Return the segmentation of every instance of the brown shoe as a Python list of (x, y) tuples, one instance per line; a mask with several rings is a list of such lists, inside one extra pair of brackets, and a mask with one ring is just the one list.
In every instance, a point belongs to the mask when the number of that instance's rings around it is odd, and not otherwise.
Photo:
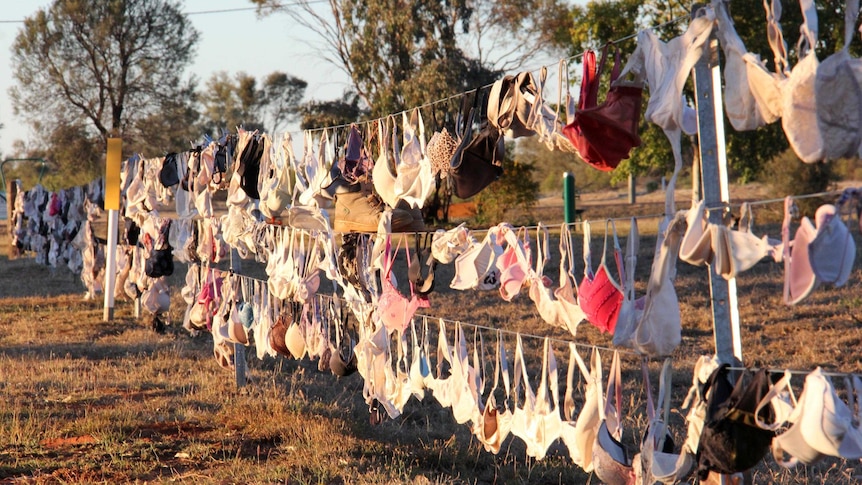
[[(335, 232), (377, 232), (380, 215), (387, 209), (385, 205), (380, 198), (373, 194), (361, 192), (336, 193), (333, 228)], [(401, 232), (410, 231), (409, 227), (413, 224), (413, 218), (410, 213), (399, 209), (391, 209), (391, 228), (393, 232)]]

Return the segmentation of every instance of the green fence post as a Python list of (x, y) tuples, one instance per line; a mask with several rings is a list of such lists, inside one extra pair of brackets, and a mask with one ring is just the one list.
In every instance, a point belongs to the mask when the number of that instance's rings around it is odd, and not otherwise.
[(569, 172), (563, 172), (563, 192), (564, 212), (565, 222), (568, 224), (575, 223), (577, 216), (576, 208), (575, 175)]

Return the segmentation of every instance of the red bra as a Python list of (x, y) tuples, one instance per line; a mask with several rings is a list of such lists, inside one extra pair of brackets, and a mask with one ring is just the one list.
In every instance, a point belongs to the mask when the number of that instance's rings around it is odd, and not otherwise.
[(588, 50), (584, 55), (583, 65), (584, 70), (577, 110), (573, 121), (562, 129), (563, 133), (570, 141), (584, 161), (598, 170), (610, 171), (616, 168), (622, 159), (628, 158), (631, 149), (641, 144), (638, 132), (642, 100), (643, 83), (617, 82), (620, 72), (620, 55), (617, 49), (610, 79), (611, 86), (603, 103), (598, 105), (599, 77), (604, 69), (608, 46), (604, 46), (602, 57), (597, 70), (595, 63), (595, 52)]
[[(607, 222), (601, 263), (597, 272), (593, 274), (591, 263), (590, 242), (590, 226), (587, 221), (584, 225), (584, 248), (585, 276), (578, 288), (578, 301), (579, 305), (586, 315), (589, 322), (603, 332), (613, 334), (624, 297), (621, 286), (610, 275), (606, 265), (607, 235)], [(621, 259), (621, 250), (613, 221), (609, 220), (613, 232), (614, 246), (614, 259), (616, 263), (618, 276), (622, 282), (623, 267)]]

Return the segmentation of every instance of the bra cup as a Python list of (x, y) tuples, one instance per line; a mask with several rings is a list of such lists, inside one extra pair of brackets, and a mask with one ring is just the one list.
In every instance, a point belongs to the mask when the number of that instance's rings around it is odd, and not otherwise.
[[(614, 333), (619, 311), (623, 301), (622, 289), (609, 273), (606, 265), (607, 241), (609, 230), (606, 223), (605, 239), (601, 264), (594, 275), (591, 270), (590, 240), (591, 236), (589, 226), (585, 224), (584, 231), (584, 247), (585, 275), (578, 289), (578, 302), (586, 315), (589, 322), (603, 332), (608, 333)], [(612, 219), (607, 221), (613, 228), (613, 236), (614, 242), (613, 257), (619, 273), (623, 272), (618, 240)]]
[(496, 267), (497, 254), (493, 235), (489, 231), (482, 243), (477, 243), (474, 239), (470, 248), (455, 259), (455, 276), (450, 284), (452, 289), (465, 290), (474, 288), (481, 289), (490, 289), (499, 285), (499, 272)]
[(555, 300), (558, 307), (558, 314), (566, 327), (573, 336), (575, 336), (578, 325), (587, 318), (583, 310), (578, 304), (571, 275), (566, 275), (564, 283), (558, 288), (554, 290)]
[(692, 265), (700, 266), (712, 262), (712, 255), (711, 236), (708, 224), (704, 218), (705, 212), (705, 201), (701, 200), (688, 211), (686, 216), (687, 228), (685, 235), (682, 240), (679, 255), (680, 259)]
[(448, 231), (437, 230), (434, 234), (431, 246), (431, 252), (434, 259), (443, 264), (449, 264), (470, 247), (470, 235), (465, 223), (461, 223), (460, 225)]
[(676, 275), (676, 265), (684, 223), (681, 213), (677, 215), (666, 228), (660, 240), (648, 283), (647, 291), (641, 310), (636, 310), (638, 321), (633, 337), (634, 349), (643, 354), (654, 356), (670, 355), (681, 342), (681, 318), (678, 299), (673, 283)]
[(451, 288), (458, 290), (466, 290), (472, 288), (478, 281), (479, 277), (474, 262), (481, 248), (475, 244), (459, 255), (454, 261), (455, 271), (455, 275), (450, 285)]
[(766, 240), (758, 237), (751, 233), (728, 229), (727, 234), (729, 245), (729, 254), (732, 259), (732, 266), (733, 270), (732, 277), (739, 273), (749, 269), (762, 259), (770, 254), (770, 246)]
[(809, 246), (809, 257), (812, 269), (819, 281), (832, 284), (838, 287), (843, 286), (847, 281), (852, 271), (856, 253), (856, 245), (846, 226), (840, 218), (835, 206), (829, 204), (819, 207), (815, 216), (817, 227), (815, 236)]
[(810, 294), (819, 283), (810, 263), (808, 246), (815, 237), (816, 230), (808, 218), (804, 216), (791, 244), (790, 257), (785, 257), (785, 265), (787, 293), (785, 303), (794, 304), (800, 302)]
[(607, 333), (613, 333), (623, 299), (623, 295), (619, 288), (609, 277), (605, 266), (601, 266), (592, 279), (586, 278), (582, 281), (579, 290), (579, 304), (587, 316), (587, 320), (601, 331)]
[(431, 166), (424, 154), (425, 150), (424, 129), (420, 111), (416, 108), (409, 118), (406, 112), (402, 112), (402, 120), (404, 136), (404, 145), (401, 151), (401, 162), (398, 166), (395, 188), (396, 194), (411, 206), (421, 208), (425, 200), (433, 189), (435, 184)]
[(516, 252), (516, 248), (512, 246), (508, 246), (503, 252), (496, 262), (497, 267), (500, 271), (500, 292), (503, 299), (507, 301), (511, 301), (519, 294), (524, 281), (528, 277), (523, 267), (519, 263), (518, 256)]
[(597, 349), (593, 349), (593, 366), (590, 370), (590, 374), (582, 376), (587, 382), (584, 397), (584, 405), (576, 420), (575, 429), (575, 441), (579, 451), (579, 455), (582, 459), (581, 467), (588, 473), (593, 471), (593, 449), (601, 422), (599, 412), (600, 400), (599, 396), (598, 383), (602, 379), (600, 357)]
[(385, 203), (391, 207), (395, 206), (399, 200), (395, 193), (396, 177), (391, 171), (389, 164), (389, 148), (386, 143), (387, 134), (383, 127), (383, 120), (378, 125), (378, 133), (380, 152), (372, 170), (372, 179), (375, 191)]

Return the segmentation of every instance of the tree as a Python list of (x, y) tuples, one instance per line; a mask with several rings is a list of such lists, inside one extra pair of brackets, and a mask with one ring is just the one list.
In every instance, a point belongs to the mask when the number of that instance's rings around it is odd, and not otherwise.
[[(355, 92), (369, 109), (371, 115), (378, 117), (437, 100), (492, 82), (503, 68), (518, 68), (530, 55), (512, 56), (516, 52), (534, 53), (537, 48), (549, 49), (565, 29), (559, 26), (559, 19), (565, 19), (560, 0), (507, 0), (502, 2), (455, 0), (448, 2), (431, 2), (415, 0), (328, 0), (328, 10), (317, 9), (314, 1), (302, 0), (286, 6), (275, 0), (249, 0), (260, 6), (260, 13), (285, 12), (296, 22), (314, 31), (324, 41), (321, 56), (346, 73), (351, 79)], [(499, 41), (491, 35), (505, 30), (505, 42), (509, 49), (483, 49), (482, 38)], [(517, 26), (529, 26), (534, 36), (528, 43), (516, 37)], [(487, 54), (499, 51), (496, 61)], [(483, 16), (474, 16), (482, 7)], [(521, 62), (512, 62), (513, 57)]]
[(345, 92), (341, 99), (329, 101), (310, 101), (301, 107), (301, 129), (308, 129), (321, 128), (333, 126), (343, 125), (358, 121), (367, 112), (359, 107), (359, 98), (354, 92)]
[[(684, 20), (691, 14), (684, 3), (674, 3), (661, 0), (615, 0), (611, 1), (590, 1), (584, 6), (576, 5), (572, 7), (573, 26), (570, 49), (573, 55), (614, 40), (631, 35), (641, 29), (657, 25), (663, 39), (668, 39), (682, 32), (688, 24)], [(732, 175), (742, 181), (750, 181), (757, 177), (771, 160), (788, 150), (789, 146), (779, 123), (774, 123), (750, 132), (735, 132), (725, 119), (727, 155)], [(668, 142), (658, 127), (650, 123), (642, 122), (640, 132), (644, 144), (633, 150), (631, 159), (623, 162), (615, 173), (615, 180), (623, 179), (628, 173), (643, 174), (654, 172), (668, 172), (674, 165)], [(765, 13), (761, 2), (733, 2), (731, 14), (737, 31), (749, 51), (762, 56), (772, 69), (772, 54), (767, 41)], [(820, 31), (817, 56), (822, 59), (834, 52), (843, 43), (843, 0), (824, 0), (817, 3)], [(790, 52), (790, 64), (795, 64), (797, 54), (795, 49), (797, 26), (801, 24), (801, 14), (798, 8), (785, 8), (781, 20)], [(683, 150), (688, 160), (693, 158), (693, 147), (684, 136)], [(635, 47), (632, 39), (621, 45), (630, 53)], [(685, 91), (689, 99), (694, 99), (690, 81)], [(855, 41), (850, 50), (858, 55), (861, 48)], [(682, 17), (682, 22), (667, 22)], [(649, 99), (648, 87), (643, 101)]]
[(157, 116), (179, 99), (188, 85), (182, 81), (184, 71), (192, 59), (198, 34), (181, 10), (181, 3), (171, 0), (54, 0), (49, 7), (41, 9), (26, 19), (12, 46), (15, 84), (10, 91), (14, 111), (33, 124), (39, 124), (45, 134), (59, 127), (71, 125), (84, 129), (87, 135), (97, 137), (103, 147), (107, 137), (117, 136), (127, 140), (126, 148), (141, 149), (146, 147), (140, 133), (141, 126), (134, 121)]
[(306, 81), (281, 72), (273, 72), (264, 79), (259, 89), (256, 78), (244, 72), (238, 72), (231, 78), (225, 70), (212, 75), (199, 97), (203, 106), (203, 130), (213, 133), (231, 131), (240, 126), (252, 130), (256, 129), (273, 133), (282, 128), (285, 123), (299, 118), (299, 107), (307, 85)]

